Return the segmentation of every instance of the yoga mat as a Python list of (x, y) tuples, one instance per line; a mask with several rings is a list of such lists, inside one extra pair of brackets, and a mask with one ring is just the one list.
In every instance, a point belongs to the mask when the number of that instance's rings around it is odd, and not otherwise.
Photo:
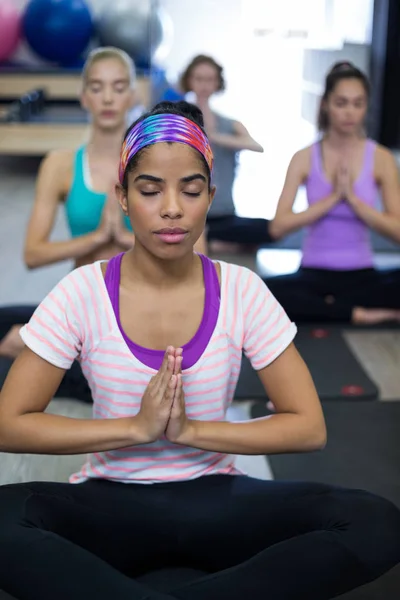
[[(400, 445), (399, 441), (400, 401), (380, 402), (361, 401), (357, 403), (349, 401), (337, 402), (339, 403), (325, 402), (323, 406), (328, 432), (327, 446), (323, 451), (303, 454), (271, 455), (267, 458), (275, 479), (280, 480), (290, 480), (313, 481), (353, 488), (364, 489), (389, 499), (400, 508)], [(398, 600), (400, 593), (400, 565), (383, 577), (368, 585), (340, 597), (344, 600)], [(258, 418), (270, 414), (263, 403), (255, 403), (251, 409), (251, 418)]]
[[(333, 400), (352, 399), (357, 401), (364, 400), (375, 400), (378, 396), (378, 389), (368, 376), (348, 346), (339, 328), (331, 327), (316, 327), (300, 326), (294, 342), (304, 360), (309, 368), (321, 400)], [(235, 399), (265, 399), (266, 395), (257, 374), (252, 368), (248, 360), (243, 356), (241, 372), (235, 394)]]

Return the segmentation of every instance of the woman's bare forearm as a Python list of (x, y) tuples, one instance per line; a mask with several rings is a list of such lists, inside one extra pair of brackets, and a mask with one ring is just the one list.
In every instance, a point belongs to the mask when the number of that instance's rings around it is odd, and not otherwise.
[(356, 215), (367, 225), (373, 230), (397, 243), (400, 243), (400, 217), (383, 212), (382, 212), (368, 205), (357, 197), (355, 194), (351, 194), (348, 200)]
[(148, 443), (136, 417), (113, 419), (77, 419), (45, 413), (30, 413), (3, 420), (0, 424), (0, 452), (40, 454), (69, 455), (112, 450), (139, 444)]
[(244, 150), (249, 150), (255, 152), (264, 152), (263, 147), (251, 138), (243, 136), (228, 134), (218, 133), (214, 133), (210, 135), (210, 141), (220, 146), (239, 151)]
[(290, 212), (284, 214), (276, 217), (272, 220), (269, 226), (269, 231), (272, 237), (278, 239), (302, 228), (310, 225), (324, 216), (337, 204), (338, 200), (337, 192), (332, 194), (310, 206), (305, 210), (298, 213)]
[(290, 452), (307, 452), (323, 448), (326, 441), (326, 431), (324, 422), (321, 418), (314, 421), (303, 415), (281, 413), (268, 417), (241, 422), (190, 421), (190, 425), (183, 437), (178, 443), (204, 450), (232, 454), (253, 455), (275, 454)]
[(94, 251), (103, 245), (106, 241), (101, 231), (94, 232), (66, 241), (52, 241), (39, 243), (34, 246), (26, 248), (24, 254), (25, 263), (28, 268), (33, 269), (67, 260), (76, 260)]

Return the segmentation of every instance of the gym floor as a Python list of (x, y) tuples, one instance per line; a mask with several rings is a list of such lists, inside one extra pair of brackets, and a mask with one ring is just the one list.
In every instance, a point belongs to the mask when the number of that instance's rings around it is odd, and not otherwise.
[[(0, 290), (0, 305), (11, 304), (38, 304), (52, 288), (72, 268), (72, 263), (68, 262), (31, 272), (27, 271), (22, 261), (22, 251), (26, 225), (29, 217), (34, 193), (35, 179), (39, 162), (36, 158), (9, 158), (1, 157), (0, 162), (0, 175), (2, 183), (0, 191), (0, 235), (2, 252), (0, 256), (0, 275), (2, 283)], [(349, 345), (368, 374), (381, 390), (381, 401), (388, 401), (400, 398), (400, 379), (398, 375), (398, 366), (400, 362), (400, 330), (383, 330), (359, 331), (349, 330), (346, 335)], [(299, 259), (298, 251), (282, 250), (263, 250), (255, 257), (248, 256), (220, 257), (225, 260), (231, 260), (262, 272), (277, 272), (277, 264), (282, 273), (296, 269)], [(239, 464), (254, 476), (262, 478), (271, 478), (271, 472), (264, 457), (239, 457)], [(85, 416), (91, 407), (60, 401), (53, 403), (51, 409), (75, 416)], [(20, 458), (10, 456), (5, 466), (3, 456), (0, 483), (5, 483), (11, 472), (19, 471)], [(248, 418), (250, 403), (241, 402), (232, 408), (230, 417), (237, 420)], [(60, 210), (53, 236), (59, 239), (66, 238), (68, 234), (62, 211)], [(54, 473), (46, 473), (46, 478), (61, 478), (68, 475), (73, 464), (63, 457), (63, 468)], [(379, 254), (379, 264), (389, 266), (399, 266), (399, 255)], [(43, 457), (37, 457), (34, 477), (37, 478), (37, 469), (47, 470), (46, 461)], [(24, 474), (20, 471), (20, 477), (24, 479)], [(29, 479), (29, 474), (25, 473), (25, 477)], [(76, 456), (73, 463), (75, 469)]]

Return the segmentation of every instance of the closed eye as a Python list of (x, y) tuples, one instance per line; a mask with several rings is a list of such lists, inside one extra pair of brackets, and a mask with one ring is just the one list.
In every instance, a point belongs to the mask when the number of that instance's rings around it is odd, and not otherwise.
[(154, 191), (148, 192), (144, 191), (140, 191), (141, 195), (145, 197), (155, 196), (155, 195), (159, 193), (159, 191)]

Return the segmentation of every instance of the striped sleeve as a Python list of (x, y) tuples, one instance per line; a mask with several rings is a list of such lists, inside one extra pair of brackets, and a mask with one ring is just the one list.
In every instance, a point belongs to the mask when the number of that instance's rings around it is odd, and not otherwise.
[(288, 347), (295, 337), (297, 330), (296, 326), (290, 320), (282, 307), (259, 276), (249, 270), (247, 278), (243, 291), (243, 307), (244, 327), (243, 350), (255, 370), (260, 370), (271, 363)]
[(40, 304), (29, 321), (20, 331), (23, 342), (36, 354), (53, 365), (63, 369), (69, 369), (74, 361), (79, 356), (82, 346), (82, 329), (78, 306), (78, 300), (75, 289), (74, 280), (74, 273), (70, 273), (58, 284), (54, 288)]

